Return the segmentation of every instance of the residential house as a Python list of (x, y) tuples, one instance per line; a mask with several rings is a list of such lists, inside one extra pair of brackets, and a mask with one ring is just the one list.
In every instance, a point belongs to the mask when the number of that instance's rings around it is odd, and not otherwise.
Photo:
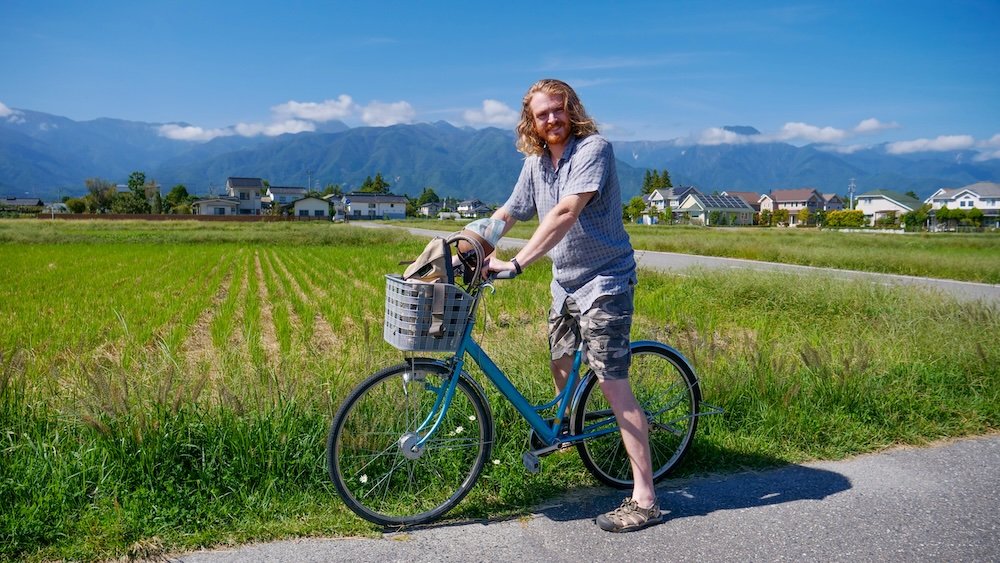
[(659, 222), (660, 217), (668, 207), (672, 212), (671, 222), (678, 216), (678, 209), (682, 201), (691, 193), (700, 193), (693, 187), (676, 187), (655, 189), (651, 192), (642, 197), (646, 206), (639, 221), (642, 224), (655, 224)]
[(755, 211), (747, 202), (738, 197), (726, 195), (707, 195), (696, 192), (692, 192), (679, 204), (678, 213), (687, 214), (692, 222), (700, 223), (706, 226), (735, 225), (752, 225)]
[(308, 191), (303, 187), (288, 187), (272, 186), (267, 188), (265, 196), (270, 198), (272, 205), (284, 206), (306, 197)]
[(456, 210), (462, 217), (472, 218), (489, 217), (492, 213), (492, 209), (476, 198), (471, 200), (466, 200), (459, 203)]
[(825, 200), (822, 194), (811, 188), (801, 188), (803, 189), (773, 190), (768, 194), (762, 195), (759, 201), (761, 213), (766, 210), (772, 213), (781, 209), (787, 210), (789, 215), (788, 222), (789, 226), (796, 226), (799, 222), (798, 214), (804, 209), (812, 213), (823, 209)]
[(259, 178), (228, 177), (226, 183), (227, 197), (236, 198), (238, 202), (237, 214), (246, 215), (260, 215), (262, 207), (261, 202), (261, 193), (264, 188), (263, 180)]
[(298, 199), (284, 206), (292, 209), (292, 215), (299, 218), (310, 218), (325, 219), (330, 217), (330, 201), (319, 197), (310, 196)]
[(211, 197), (195, 200), (192, 204), (192, 213), (199, 215), (234, 215), (239, 214), (240, 200), (232, 197), (221, 196), (219, 197)]
[[(983, 226), (989, 228), (1000, 228), (1000, 184), (988, 182), (979, 182), (959, 188), (941, 188), (924, 201), (931, 205), (931, 216), (935, 215), (934, 211), (943, 208), (968, 210), (975, 208), (983, 212)], [(932, 230), (936, 230), (937, 226), (936, 220), (932, 219)]]
[(732, 191), (728, 190), (726, 191), (722, 191), (720, 195), (727, 196), (738, 197), (749, 205), (756, 212), (760, 212), (760, 204), (761, 194), (756, 192), (746, 191)]
[(919, 200), (910, 196), (890, 190), (876, 189), (856, 196), (855, 210), (862, 210), (869, 225), (874, 226), (878, 220), (895, 213), (897, 217), (905, 213), (918, 209), (922, 205)]
[(344, 201), (344, 196), (340, 195), (329, 194), (321, 197), (326, 201), (327, 201), (332, 210), (332, 220), (339, 221), (343, 220), (346, 212), (346, 207)]
[(823, 209), (825, 211), (837, 211), (845, 209), (845, 206), (843, 201), (837, 194), (832, 193), (828, 194), (822, 194), (824, 200)]
[(438, 215), (442, 208), (442, 204), (438, 202), (428, 202), (422, 205), (421, 205), (418, 211), (419, 215), (426, 217), (434, 217)]
[(352, 192), (342, 197), (347, 213), (348, 218), (352, 220), (359, 219), (405, 219), (408, 200), (406, 196), (390, 194), (379, 194), (363, 192)]
[(6, 196), (4, 199), (0, 200), (0, 206), (14, 210), (21, 208), (30, 208), (41, 207), (45, 205), (41, 199), (37, 198), (21, 198), (13, 196)]

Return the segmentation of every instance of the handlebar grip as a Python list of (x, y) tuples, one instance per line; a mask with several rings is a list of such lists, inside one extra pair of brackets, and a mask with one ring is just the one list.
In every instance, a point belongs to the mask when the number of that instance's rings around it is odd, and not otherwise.
[(504, 280), (515, 279), (518, 275), (515, 271), (505, 271), (503, 272), (497, 272), (493, 279)]

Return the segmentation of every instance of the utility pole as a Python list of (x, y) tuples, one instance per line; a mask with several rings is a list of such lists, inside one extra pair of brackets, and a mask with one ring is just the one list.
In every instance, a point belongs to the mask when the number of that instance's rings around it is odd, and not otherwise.
[(848, 191), (850, 203), (850, 209), (854, 209), (853, 198), (855, 191), (856, 186), (855, 183), (855, 179), (851, 177), (848, 187)]

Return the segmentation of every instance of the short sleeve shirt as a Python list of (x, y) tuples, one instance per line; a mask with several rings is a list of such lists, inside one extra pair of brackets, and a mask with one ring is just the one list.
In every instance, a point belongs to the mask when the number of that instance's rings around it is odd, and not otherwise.
[(583, 138), (571, 137), (557, 166), (553, 167), (549, 153), (527, 156), (512, 194), (503, 207), (517, 220), (527, 220), (536, 215), (543, 217), (564, 197), (578, 193), (596, 192), (564, 238), (548, 253), (553, 265), (552, 295), (554, 308), (561, 309), (566, 297), (570, 295), (585, 313), (599, 296), (626, 293), (636, 282), (636, 267), (632, 247), (622, 219), (621, 195), (612, 145), (605, 139), (595, 134)]

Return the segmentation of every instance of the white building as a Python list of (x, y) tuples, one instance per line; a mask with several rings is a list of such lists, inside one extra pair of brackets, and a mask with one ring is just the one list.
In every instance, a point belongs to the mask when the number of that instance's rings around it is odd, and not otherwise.
[(932, 212), (945, 207), (952, 209), (970, 210), (974, 208), (983, 211), (983, 220), (982, 225), (987, 228), (1000, 228), (1000, 184), (988, 182), (979, 182), (959, 188), (941, 188), (924, 201), (931, 205)]
[(237, 213), (243, 215), (261, 215), (261, 193), (264, 188), (263, 179), (256, 178), (228, 177), (226, 182), (227, 196), (238, 199), (238, 204)]
[(870, 226), (874, 226), (878, 220), (894, 213), (897, 218), (906, 213), (917, 209), (922, 205), (919, 200), (910, 196), (889, 190), (876, 189), (862, 194), (856, 197), (855, 210), (861, 210)]
[(343, 196), (343, 202), (347, 212), (347, 217), (352, 220), (361, 219), (405, 219), (408, 200), (405, 196), (390, 194), (381, 194), (353, 192)]

